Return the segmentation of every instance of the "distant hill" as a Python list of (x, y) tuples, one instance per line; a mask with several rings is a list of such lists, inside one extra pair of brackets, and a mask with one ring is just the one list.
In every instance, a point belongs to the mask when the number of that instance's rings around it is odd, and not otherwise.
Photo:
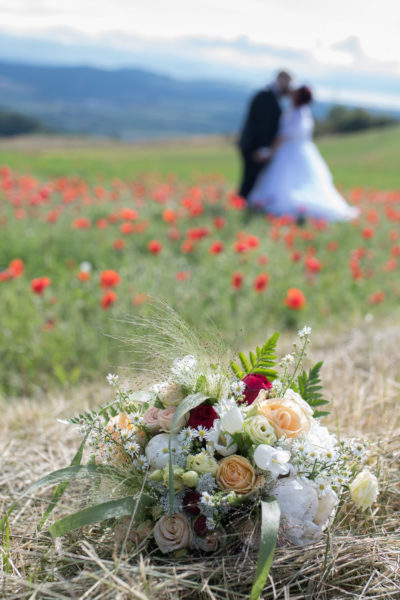
[[(186, 135), (211, 134), (231, 135), (239, 130), (252, 90), (238, 84), (196, 80), (182, 80), (136, 68), (106, 69), (82, 66), (49, 66), (30, 64), (18, 64), (2, 61), (0, 65), (0, 108), (16, 111), (40, 120), (48, 129), (62, 132), (105, 136), (126, 139), (153, 139)], [(317, 119), (324, 119), (332, 104), (316, 102), (313, 107)]]
[(249, 94), (249, 90), (238, 85), (206, 81), (181, 81), (167, 76), (136, 69), (107, 70), (89, 67), (61, 67), (15, 64), (2, 62), (0, 66), (0, 91), (1, 105), (39, 118), (51, 128), (67, 132), (112, 136), (135, 139), (187, 134), (205, 134), (209, 133), (228, 134), (238, 129)]

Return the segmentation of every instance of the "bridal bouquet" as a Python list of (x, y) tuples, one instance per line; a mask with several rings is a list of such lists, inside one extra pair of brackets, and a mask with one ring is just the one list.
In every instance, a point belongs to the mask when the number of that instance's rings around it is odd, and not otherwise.
[[(97, 411), (83, 414), (69, 421), (80, 426), (83, 442), (70, 467), (48, 475), (35, 485), (59, 483), (52, 502), (46, 512), (46, 518), (72, 477), (94, 477), (89, 506), (54, 523), (49, 530), (55, 538), (81, 526), (112, 518), (118, 538), (178, 556), (188, 552), (215, 552), (227, 548), (239, 551), (244, 545), (258, 550), (258, 562), (250, 599), (259, 599), (271, 565), (276, 543), (302, 546), (317, 541), (331, 521), (342, 489), (349, 489), (356, 506), (365, 510), (376, 500), (378, 489), (376, 477), (368, 469), (361, 470), (366, 462), (366, 451), (362, 443), (352, 439), (339, 439), (320, 423), (319, 419), (329, 413), (320, 410), (327, 402), (322, 398), (319, 374), (322, 363), (318, 363), (307, 373), (302, 366), (310, 338), (311, 329), (305, 326), (298, 334), (291, 353), (278, 360), (275, 353), (279, 335), (275, 334), (261, 347), (247, 355), (240, 353), (238, 361), (225, 366), (191, 354), (174, 359), (156, 383), (151, 374), (146, 389), (125, 390), (115, 375), (108, 375), (108, 382), (116, 388), (116, 400)], [(87, 465), (80, 465), (85, 442), (93, 455)]]

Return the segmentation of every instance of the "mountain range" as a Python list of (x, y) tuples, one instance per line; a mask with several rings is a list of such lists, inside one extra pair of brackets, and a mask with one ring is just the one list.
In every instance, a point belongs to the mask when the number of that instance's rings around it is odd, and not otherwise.
[[(0, 65), (0, 108), (9, 109), (38, 118), (47, 128), (63, 132), (113, 137), (124, 139), (146, 139), (187, 135), (212, 134), (230, 135), (238, 131), (252, 91), (249, 87), (235, 83), (201, 80), (185, 80), (137, 68), (109, 69), (85, 66), (72, 66), (21, 64), (3, 61)], [(316, 118), (324, 118), (331, 105), (317, 102), (313, 105)]]

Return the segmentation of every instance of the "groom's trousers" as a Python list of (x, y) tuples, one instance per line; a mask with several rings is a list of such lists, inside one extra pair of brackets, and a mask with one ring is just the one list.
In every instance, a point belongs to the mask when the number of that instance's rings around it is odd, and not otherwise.
[(239, 195), (245, 199), (247, 199), (254, 185), (259, 173), (266, 165), (266, 163), (259, 163), (253, 160), (252, 152), (250, 153), (241, 151), (243, 165), (242, 178), (241, 183), (239, 189)]

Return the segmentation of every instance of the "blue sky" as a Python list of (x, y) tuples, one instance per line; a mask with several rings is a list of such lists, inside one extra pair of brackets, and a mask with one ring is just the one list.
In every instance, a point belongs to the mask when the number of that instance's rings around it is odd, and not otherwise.
[(315, 85), (318, 98), (392, 107), (400, 107), (400, 45), (397, 40), (400, 27), (400, 4), (395, 0), (382, 0), (378, 3), (358, 0), (302, 0), (137, 0), (0, 0), (0, 33), (6, 34), (1, 41), (0, 58), (71, 64), (90, 64), (109, 67), (140, 66), (186, 78), (206, 78), (234, 80), (252, 86), (262, 85), (280, 66), (291, 69), (299, 79)]

